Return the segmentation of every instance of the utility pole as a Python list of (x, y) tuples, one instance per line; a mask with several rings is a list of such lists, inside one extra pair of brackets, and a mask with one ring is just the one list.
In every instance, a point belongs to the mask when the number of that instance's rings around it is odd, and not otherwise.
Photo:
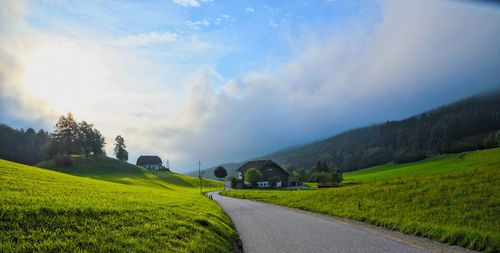
[(199, 171), (200, 185), (200, 194), (202, 194), (202, 181), (201, 166), (201, 161), (199, 161)]

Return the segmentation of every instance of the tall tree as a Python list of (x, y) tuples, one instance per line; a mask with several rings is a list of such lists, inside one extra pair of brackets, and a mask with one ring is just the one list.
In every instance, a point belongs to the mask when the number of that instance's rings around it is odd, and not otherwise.
[(86, 121), (83, 121), (79, 123), (78, 128), (79, 144), (81, 148), (86, 156), (89, 156), (91, 152), (91, 143), (93, 132), (94, 129), (92, 124), (87, 123)]
[(72, 112), (68, 112), (66, 116), (63, 115), (59, 117), (58, 121), (55, 126), (54, 132), (52, 135), (52, 142), (61, 153), (68, 157), (73, 153), (79, 153), (78, 146), (79, 148), (78, 141), (78, 134), (79, 130), (78, 128), (78, 124), (71, 113)]
[(227, 176), (227, 172), (225, 168), (222, 166), (218, 166), (214, 171), (214, 175), (221, 180), (221, 179), (226, 177)]
[(261, 181), (262, 181), (263, 175), (260, 171), (255, 168), (250, 168), (245, 174), (245, 181), (247, 181), (250, 185), (251, 187), (255, 188), (258, 186), (258, 182)]
[(86, 122), (87, 121), (82, 121), (79, 125), (79, 144), (81, 149), (87, 157), (92, 153), (95, 155), (100, 155), (103, 153), (102, 149), (105, 144), (105, 139), (100, 133), (93, 125)]
[(126, 146), (124, 142), (124, 138), (120, 135), (118, 135), (115, 139), (116, 142), (115, 143), (114, 152), (116, 156), (116, 158), (120, 160), (127, 161), (128, 159), (128, 153), (126, 149), (125, 151)]
[[(94, 128), (92, 132), (91, 139), (90, 143), (91, 149), (94, 155), (103, 155), (104, 153), (103, 146), (106, 144), (105, 139), (98, 130)], [(126, 160), (128, 160), (128, 151), (127, 153), (125, 149), (126, 155)]]

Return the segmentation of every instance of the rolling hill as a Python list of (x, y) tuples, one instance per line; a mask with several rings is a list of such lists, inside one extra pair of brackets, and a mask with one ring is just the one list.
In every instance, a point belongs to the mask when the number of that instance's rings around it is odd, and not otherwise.
[[(110, 158), (102, 157), (94, 157), (87, 159), (73, 157), (75, 167), (62, 169), (55, 167), (53, 161), (42, 162), (39, 166), (49, 168), (45, 169), (0, 160), (0, 251), (6, 252), (101, 251), (155, 252), (159, 251), (180, 252), (232, 252), (232, 245), (236, 233), (230, 219), (217, 204), (200, 194), (197, 179), (167, 172), (154, 172)], [(206, 185), (206, 190), (212, 190), (223, 185), (213, 181)]]

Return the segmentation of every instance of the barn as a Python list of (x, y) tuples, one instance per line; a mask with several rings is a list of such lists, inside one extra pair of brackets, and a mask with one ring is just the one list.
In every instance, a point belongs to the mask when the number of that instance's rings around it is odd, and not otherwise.
[(260, 171), (263, 175), (263, 181), (258, 183), (258, 187), (270, 187), (268, 179), (274, 176), (278, 176), (280, 179), (276, 186), (279, 187), (287, 187), (288, 183), (289, 174), (282, 168), (276, 163), (271, 160), (256, 160), (254, 161), (249, 161), (244, 164), (238, 169), (236, 170), (240, 179), (244, 180), (244, 176), (247, 171), (252, 168), (255, 168)]

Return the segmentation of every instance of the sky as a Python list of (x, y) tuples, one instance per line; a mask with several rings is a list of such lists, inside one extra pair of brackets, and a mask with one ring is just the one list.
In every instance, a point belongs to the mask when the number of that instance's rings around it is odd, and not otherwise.
[(84, 120), (93, 124), (106, 136), (106, 153), (111, 157), (115, 135), (123, 135), (129, 153), (129, 162), (134, 163), (140, 154), (157, 155), (169, 161), (173, 171), (184, 173), (196, 169), (198, 160), (206, 168), (229, 162), (240, 161), (264, 155), (287, 147), (306, 144), (353, 128), (407, 117), (476, 94), (500, 88), (500, 5), (480, 1), (438, 0), (358, 0), (283, 1), (207, 0), (108, 0), (0, 0), (0, 122), (16, 128), (42, 128), (51, 132), (58, 117), (71, 110), (78, 121)]

